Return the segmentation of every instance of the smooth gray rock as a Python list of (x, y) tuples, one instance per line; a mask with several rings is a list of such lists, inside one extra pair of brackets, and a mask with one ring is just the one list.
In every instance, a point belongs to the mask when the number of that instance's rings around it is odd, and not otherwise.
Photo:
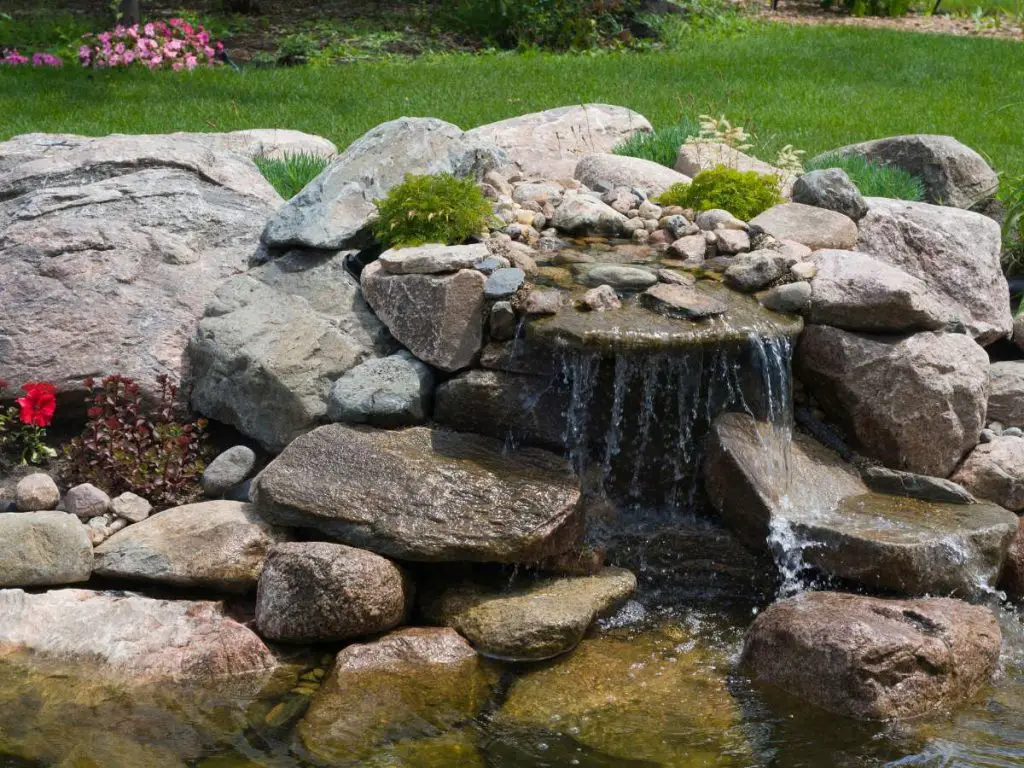
[(815, 250), (824, 248), (850, 250), (857, 244), (858, 230), (856, 223), (849, 217), (841, 213), (798, 203), (787, 203), (774, 206), (755, 217), (749, 223), (751, 227), (757, 227), (779, 240), (791, 240)]
[(723, 302), (698, 290), (691, 286), (683, 285), (672, 285), (665, 283), (658, 283), (640, 294), (639, 301), (641, 306), (663, 315), (690, 320), (701, 320), (724, 314), (729, 309)]
[(488, 276), (484, 286), (484, 297), (490, 300), (507, 298), (515, 294), (524, 283), (526, 277), (524, 271), (518, 268), (497, 269)]
[(111, 500), (111, 513), (131, 523), (137, 523), (147, 519), (153, 507), (149, 501), (131, 492), (124, 492)]
[(55, 508), (60, 500), (60, 492), (53, 478), (47, 474), (39, 472), (35, 472), (18, 481), (15, 491), (15, 502), (17, 510), (23, 512), (51, 510)]
[(791, 266), (796, 262), (795, 258), (778, 251), (761, 249), (742, 254), (731, 260), (724, 274), (726, 283), (736, 289), (748, 293), (763, 289), (787, 275)]
[(988, 370), (990, 393), (988, 403), (987, 418), (1014, 427), (1024, 426), (1024, 361), (1005, 361), (993, 363)]
[(560, 231), (577, 235), (619, 235), (626, 230), (627, 218), (599, 200), (581, 194), (571, 197), (567, 197), (556, 210), (552, 225)]
[(794, 184), (792, 198), (794, 202), (832, 210), (845, 215), (857, 222), (868, 212), (867, 202), (845, 171), (839, 168), (811, 170), (799, 177)]
[(607, 285), (616, 290), (623, 290), (640, 291), (655, 285), (658, 281), (657, 274), (648, 269), (624, 265), (612, 264), (584, 264), (574, 266), (574, 271), (582, 276), (582, 281), (587, 285), (594, 286)]
[(65, 495), (64, 510), (85, 520), (104, 515), (109, 511), (111, 502), (110, 497), (102, 490), (89, 483), (83, 483), (70, 488)]
[(680, 183), (689, 184), (692, 178), (650, 160), (606, 153), (587, 154), (577, 162), (573, 177), (591, 189), (596, 189), (598, 183), (602, 182), (613, 187), (641, 188), (648, 197), (656, 197), (675, 184)]
[(93, 549), (83, 524), (74, 515), (57, 511), (34, 511), (35, 512), (0, 513), (0, 541), (5, 542), (0, 549), (0, 587), (39, 586), (67, 584), (88, 581), (93, 565)]
[(960, 485), (948, 479), (889, 469), (879, 466), (870, 466), (861, 471), (861, 476), (869, 488), (876, 492), (890, 495), (903, 496), (934, 502), (968, 504), (976, 501), (972, 494)]
[(436, 242), (420, 246), (390, 249), (381, 254), (378, 260), (384, 271), (389, 274), (440, 274), (457, 272), (462, 269), (472, 269), (482, 262), (492, 257), (486, 245), (482, 243), (448, 246)]
[(328, 418), (332, 421), (368, 424), (385, 427), (404, 426), (421, 423), (429, 417), (434, 385), (434, 375), (430, 368), (406, 350), (401, 350), (393, 356), (367, 361), (349, 371), (336, 381), (331, 390), (328, 405)]
[(805, 280), (792, 283), (788, 283), (772, 288), (759, 298), (762, 305), (767, 308), (777, 312), (794, 313), (804, 313), (811, 304), (812, 291), (811, 284)]
[(201, 482), (204, 492), (208, 496), (220, 496), (247, 479), (255, 468), (256, 456), (253, 450), (247, 446), (241, 445), (236, 445), (222, 452), (207, 466), (202, 475)]
[(668, 251), (671, 256), (691, 262), (698, 263), (704, 260), (708, 248), (707, 241), (703, 234), (695, 234), (682, 237), (673, 241), (669, 246)]

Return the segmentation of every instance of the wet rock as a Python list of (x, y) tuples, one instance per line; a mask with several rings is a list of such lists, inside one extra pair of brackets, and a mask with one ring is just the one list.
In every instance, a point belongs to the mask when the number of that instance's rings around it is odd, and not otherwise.
[(658, 222), (659, 227), (667, 231), (671, 236), (674, 241), (688, 236), (696, 236), (701, 232), (697, 225), (681, 214), (664, 215)]
[(452, 275), (386, 275), (376, 261), (363, 269), (360, 281), (366, 300), (397, 340), (407, 347), (417, 358), (445, 371), (454, 371), (468, 366), (479, 351), (482, 344), (484, 289), (486, 278), (476, 270), (462, 270)]
[(673, 185), (679, 183), (690, 183), (691, 178), (652, 161), (639, 158), (603, 153), (587, 154), (578, 161), (573, 176), (587, 187), (594, 189), (600, 181), (614, 187), (641, 188), (648, 197), (657, 197)]
[(593, 265), (580, 265), (574, 270), (581, 274), (584, 283), (593, 286), (608, 285), (616, 290), (639, 291), (649, 287), (658, 282), (656, 274), (649, 269), (613, 264), (597, 264)]
[(485, 243), (447, 246), (436, 242), (419, 246), (388, 249), (377, 258), (384, 273), (397, 275), (412, 274), (441, 274), (458, 272), (463, 269), (474, 269), (479, 264), (492, 257)]
[(811, 306), (812, 290), (811, 284), (805, 281), (800, 281), (774, 287), (760, 297), (760, 302), (767, 308), (777, 312), (803, 313)]
[(556, 210), (552, 225), (560, 231), (572, 234), (587, 235), (617, 235), (625, 231), (627, 218), (601, 201), (582, 195), (565, 199)]
[(988, 403), (987, 418), (1009, 425), (1024, 426), (1024, 361), (1005, 361), (994, 363), (988, 368), (990, 391)]
[(978, 435), (983, 426), (988, 392), (988, 354), (968, 336), (960, 334), (923, 333), (898, 337), (856, 334), (826, 326), (812, 325), (803, 330), (794, 361), (798, 377), (827, 413), (857, 440), (864, 452), (891, 467), (939, 477), (948, 476), (963, 456), (978, 442)]
[(841, 167), (809, 171), (799, 177), (794, 184), (792, 198), (794, 202), (835, 211), (845, 215), (857, 222), (868, 212), (868, 205), (855, 184)]
[(978, 445), (966, 458), (951, 478), (977, 496), (1016, 512), (1024, 511), (1024, 439), (1013, 436), (998, 436), (988, 442)]
[(827, 249), (852, 250), (858, 243), (858, 228), (852, 219), (840, 213), (797, 203), (788, 203), (775, 206), (760, 214), (750, 221), (751, 227), (757, 227), (779, 240), (792, 240), (814, 250)]
[(623, 306), (614, 288), (607, 284), (603, 284), (584, 293), (578, 305), (581, 310), (599, 312), (619, 309)]
[(1018, 531), (1008, 552), (1003, 571), (998, 585), (1000, 589), (1005, 591), (1010, 599), (1019, 602), (1024, 601), (1024, 517), (1020, 517), (1018, 525)]
[(523, 284), (526, 276), (523, 270), (518, 268), (509, 268), (505, 269), (498, 269), (489, 276), (484, 286), (484, 297), (490, 300), (507, 298), (513, 296)]
[(427, 596), (420, 607), (429, 622), (454, 628), (482, 655), (509, 661), (538, 661), (566, 653), (577, 646), (594, 619), (611, 613), (630, 597), (636, 588), (636, 578), (627, 570), (608, 567), (591, 576), (550, 578), (520, 585), (489, 587), (476, 583), (466, 583), (445, 589), (440, 594)]
[(233, 501), (209, 501), (165, 510), (114, 534), (96, 549), (95, 573), (107, 577), (192, 587), (201, 587), (228, 592), (244, 592), (255, 587), (269, 549), (276, 543), (290, 539), (288, 532), (265, 523), (250, 504)]
[(260, 634), (270, 640), (295, 643), (341, 641), (390, 630), (405, 621), (411, 608), (413, 586), (407, 575), (398, 565), (379, 555), (342, 545), (322, 542), (294, 542), (275, 545), (269, 552), (260, 578), (256, 604), (256, 622)]
[(549, 350), (528, 343), (522, 338), (507, 342), (493, 342), (485, 347), (480, 358), (480, 367), (487, 369), (543, 377), (553, 380), (560, 368), (560, 362), (553, 359)]
[(1010, 306), (1006, 299), (1008, 288), (1000, 265), (1001, 235), (999, 225), (981, 214), (928, 204), (877, 198), (869, 198), (870, 211), (860, 222), (856, 249), (901, 269), (922, 281), (951, 314), (965, 324), (971, 335), (984, 344), (1009, 335), (1012, 329)]
[(533, 289), (527, 296), (523, 303), (523, 311), (529, 315), (538, 315), (555, 314), (566, 304), (566, 297), (563, 292), (555, 289)]
[(730, 229), (722, 229), (716, 232), (716, 247), (719, 254), (726, 255), (732, 255), (744, 252), (749, 251), (751, 246), (750, 238), (745, 231)]
[(793, 259), (777, 251), (765, 250), (756, 250), (739, 256), (731, 260), (725, 271), (725, 280), (731, 286), (743, 292), (753, 292), (764, 288), (785, 276), (793, 263)]
[(660, 282), (671, 285), (689, 286), (693, 286), (697, 280), (692, 274), (668, 268), (664, 268), (657, 271), (657, 275)]
[(5, 542), (0, 549), (0, 587), (60, 585), (88, 581), (93, 565), (93, 550), (85, 528), (75, 515), (57, 511), (34, 511), (14, 513), (0, 513), (0, 541)]
[(424, 422), (429, 415), (434, 385), (434, 375), (430, 368), (405, 349), (389, 357), (369, 360), (350, 370), (333, 384), (328, 403), (328, 418), (333, 421), (364, 423), (384, 427), (405, 426)]
[(70, 488), (65, 495), (64, 504), (65, 511), (85, 520), (104, 515), (109, 511), (111, 502), (110, 497), (102, 490), (89, 483), (83, 483)]
[[(236, 445), (222, 452), (207, 466), (202, 475), (201, 482), (204, 492), (208, 496), (219, 496), (246, 480), (253, 471), (256, 461), (256, 456), (252, 449), (243, 445)], [(127, 515), (120, 515), (130, 519)]]
[(771, 165), (722, 143), (703, 142), (685, 143), (680, 147), (674, 169), (691, 177), (704, 170), (710, 170), (718, 166), (723, 166), (745, 172), (753, 171), (763, 175), (774, 176), (779, 179), (780, 191), (784, 197), (789, 195), (795, 179), (795, 175)]
[(304, 746), (317, 760), (334, 764), (362, 761), (377, 747), (398, 737), (430, 736), (474, 717), (486, 702), (495, 678), (466, 641), (451, 629), (409, 628), (393, 632), (374, 642), (350, 645), (339, 653), (333, 668), (298, 727), (298, 733)]
[(506, 301), (498, 301), (491, 308), (488, 330), (491, 338), (498, 340), (508, 340), (514, 338), (518, 322), (518, 318), (510, 302)]
[(111, 500), (111, 512), (118, 517), (132, 523), (137, 523), (147, 519), (153, 507), (149, 501), (131, 492), (124, 492)]
[(804, 701), (841, 715), (865, 719), (904, 719), (951, 708), (973, 696), (990, 679), (998, 660), (1002, 633), (991, 610), (942, 597), (914, 600), (889, 600), (830, 592), (808, 592), (772, 605), (756, 618), (748, 633), (742, 659), (757, 681), (779, 687)]
[(317, 529), (345, 543), (393, 557), (423, 561), (458, 561), (525, 562), (565, 550), (577, 535), (577, 483), (559, 456), (532, 448), (506, 455), (501, 440), (417, 427), (394, 432), (359, 429), (338, 424), (324, 426), (296, 440), (259, 475), (252, 496), (262, 515), (272, 523)]
[(648, 309), (663, 315), (691, 320), (701, 320), (724, 314), (728, 309), (727, 305), (711, 296), (698, 291), (691, 286), (660, 283), (649, 288), (640, 295), (640, 304)]
[(959, 484), (947, 479), (894, 470), (878, 466), (870, 466), (861, 471), (862, 478), (870, 489), (878, 493), (914, 498), (926, 501), (967, 504), (977, 502), (973, 495)]
[(36, 472), (20, 479), (16, 485), (15, 494), (15, 502), (17, 510), (23, 512), (51, 510), (55, 508), (60, 500), (60, 492), (52, 477), (44, 473)]

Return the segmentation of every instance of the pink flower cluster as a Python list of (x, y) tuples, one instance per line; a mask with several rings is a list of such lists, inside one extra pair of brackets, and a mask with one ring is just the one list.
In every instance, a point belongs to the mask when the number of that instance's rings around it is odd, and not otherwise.
[[(55, 55), (43, 52), (38, 52), (32, 55), (31, 62), (32, 66), (37, 67), (59, 67), (63, 66), (63, 62), (61, 58)], [(30, 59), (22, 55), (16, 50), (7, 50), (0, 58), (0, 65), (16, 66), (21, 65), (28, 64)]]
[(208, 32), (200, 25), (193, 26), (179, 17), (165, 22), (161, 21), (127, 27), (119, 25), (114, 30), (96, 35), (88, 34), (83, 37), (90, 41), (79, 48), (79, 60), (82, 66), (100, 68), (124, 67), (136, 64), (145, 66), (152, 70), (169, 68), (176, 71), (186, 70), (190, 71), (199, 66), (213, 66), (217, 64), (216, 55), (224, 47), (221, 42), (212, 43)]

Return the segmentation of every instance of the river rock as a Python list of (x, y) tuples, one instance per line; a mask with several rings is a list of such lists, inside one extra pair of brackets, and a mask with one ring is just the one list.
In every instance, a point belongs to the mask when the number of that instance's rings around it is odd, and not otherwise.
[(763, 306), (776, 312), (797, 313), (803, 313), (810, 307), (812, 295), (812, 288), (810, 283), (806, 281), (798, 281), (777, 286), (772, 288), (758, 298)]
[(438, 274), (453, 273), (463, 269), (474, 269), (479, 264), (492, 257), (485, 243), (447, 246), (436, 242), (424, 245), (412, 247), (395, 248), (384, 251), (378, 259), (384, 272), (388, 274)]
[(951, 708), (973, 696), (991, 678), (999, 658), (1001, 631), (990, 609), (947, 598), (891, 600), (831, 592), (808, 592), (770, 606), (755, 619), (747, 635), (742, 661), (758, 682), (776, 686), (805, 701), (840, 715), (863, 719), (904, 719)]
[(292, 252), (230, 280), (217, 291), (188, 350), (195, 377), (191, 395), (192, 407), (201, 414), (231, 425), (272, 451), (279, 451), (295, 437), (317, 425), (326, 415), (328, 396), (334, 380), (363, 361), (390, 352), (394, 342), (364, 300), (357, 281), (344, 269), (344, 254)]
[(927, 202), (966, 209), (994, 194), (998, 188), (999, 182), (996, 173), (978, 153), (950, 136), (915, 134), (887, 138), (851, 145), (827, 152), (812, 162), (835, 155), (858, 155), (873, 163), (901, 168), (922, 180)]
[(1000, 227), (992, 219), (977, 213), (928, 204), (869, 197), (870, 211), (860, 222), (856, 248), (901, 269), (922, 281), (952, 314), (959, 319), (979, 342), (985, 344), (1010, 334), (1012, 327), (1007, 284), (1000, 263), (1001, 241)]
[(810, 323), (833, 326), (853, 331), (889, 333), (939, 329), (952, 320), (952, 313), (942, 305), (924, 282), (899, 268), (864, 253), (827, 249), (816, 251), (811, 258), (818, 270), (811, 281), (812, 293), (811, 303), (807, 317)]
[[(78, 408), (85, 396), (84, 378), (114, 372), (134, 378), (148, 398), (158, 399), (161, 373), (179, 381), (183, 375), (183, 350), (210, 297), (221, 282), (245, 268), (249, 256), (257, 249), (259, 229), (283, 201), (249, 159), (188, 139), (156, 135), (92, 137), (31, 133), (0, 144), (0, 185), (5, 191), (0, 207), (0, 278), (5, 316), (0, 342), (4, 376), (15, 388), (28, 381), (54, 382), (63, 402)], [(73, 414), (62, 405), (57, 414)]]
[(433, 118), (411, 118), (403, 117), (375, 127), (354, 142), (270, 220), (263, 231), (262, 238), (267, 245), (275, 248), (293, 246), (324, 250), (365, 247), (372, 242), (371, 226), (377, 215), (375, 201), (386, 196), (390, 189), (402, 182), (407, 174), (426, 175), (445, 173), (461, 176), (479, 176), (505, 163), (505, 153), (484, 142), (471, 140), (455, 125)]
[(983, 428), (988, 391), (988, 355), (966, 334), (921, 333), (902, 337), (867, 336), (820, 325), (807, 326), (800, 337), (794, 362), (797, 375), (822, 408), (855, 438), (865, 453), (894, 468), (941, 477), (948, 476), (966, 453), (978, 442), (979, 431)]
[(729, 526), (755, 551), (772, 550), (778, 560), (796, 571), (809, 566), (845, 580), (906, 595), (953, 594), (975, 597), (994, 586), (1016, 528), (1016, 516), (993, 504), (947, 504), (871, 493), (853, 468), (805, 434), (794, 433), (791, 451), (787, 453), (788, 431), (740, 414), (727, 414), (718, 418), (713, 426), (704, 471), (709, 498)]
[(663, 315), (691, 320), (701, 320), (724, 314), (728, 309), (726, 304), (711, 296), (696, 290), (693, 286), (673, 285), (659, 282), (642, 293), (639, 298), (641, 306)]
[(704, 260), (707, 248), (707, 242), (703, 234), (685, 236), (673, 241), (669, 246), (668, 251), (671, 256), (693, 263), (698, 263)]
[(786, 276), (790, 268), (795, 262), (794, 258), (778, 251), (761, 249), (742, 254), (731, 260), (724, 273), (727, 284), (736, 289), (745, 292), (753, 292), (766, 287)]
[(728, 230), (747, 231), (747, 224), (725, 209), (709, 209), (696, 214), (695, 223), (700, 230), (707, 232), (711, 231)]
[(621, 309), (622, 303), (615, 289), (609, 285), (603, 284), (585, 292), (579, 301), (578, 308), (588, 311), (600, 312)]
[(715, 244), (718, 254), (727, 256), (749, 251), (751, 246), (751, 242), (748, 234), (744, 231), (733, 229), (722, 229), (715, 232)]
[(69, 489), (65, 495), (64, 507), (67, 512), (86, 520), (104, 515), (109, 511), (111, 502), (110, 498), (104, 491), (89, 483), (82, 483)]
[(579, 533), (578, 486), (562, 457), (533, 448), (506, 455), (502, 440), (418, 427), (397, 431), (379, 431), (336, 424), (324, 426), (296, 440), (259, 475), (252, 496), (264, 517), (277, 524), (317, 529), (347, 544), (397, 558), (420, 561), (456, 561), (529, 562), (568, 549)]
[(379, 745), (400, 737), (428, 736), (473, 718), (485, 704), (496, 677), (465, 640), (450, 628), (408, 628), (392, 632), (376, 641), (348, 646), (338, 654), (334, 666), (298, 727), (298, 733), (304, 746), (318, 761), (333, 764), (359, 764)]
[(841, 167), (810, 171), (800, 176), (794, 184), (792, 198), (794, 202), (832, 210), (845, 215), (857, 222), (867, 213), (868, 205), (855, 184)]
[(393, 629), (408, 617), (414, 589), (403, 569), (384, 557), (362, 550), (327, 542), (296, 542), (275, 545), (269, 552), (260, 578), (256, 604), (256, 622), (261, 635), (273, 641), (304, 643), (348, 640)]
[(858, 225), (849, 217), (841, 213), (798, 203), (787, 203), (774, 206), (761, 213), (749, 222), (751, 227), (757, 227), (779, 240), (791, 240), (806, 246), (813, 250), (826, 249), (853, 250), (858, 241)]
[(19, 480), (15, 489), (15, 502), (17, 510), (23, 512), (51, 510), (55, 508), (60, 500), (60, 492), (53, 478), (43, 472), (35, 472)]
[(582, 275), (582, 279), (585, 284), (593, 286), (607, 285), (616, 290), (631, 291), (640, 291), (655, 285), (658, 281), (656, 273), (648, 269), (626, 265), (610, 264), (581, 264), (576, 271)]
[(962, 485), (978, 497), (991, 501), (1007, 509), (1017, 512), (1024, 511), (1024, 439), (1014, 436), (997, 436), (989, 442), (978, 445), (966, 458), (951, 478)]
[(1004, 361), (991, 364), (988, 371), (990, 390), (987, 415), (987, 421), (997, 421), (1007, 426), (1024, 426), (1024, 361)]
[(407, 347), (417, 358), (444, 371), (455, 371), (468, 366), (479, 352), (483, 339), (483, 320), (485, 275), (469, 268), (450, 275), (388, 275), (377, 261), (363, 269), (360, 281), (366, 300), (396, 339)]
[(434, 385), (434, 375), (430, 368), (405, 349), (389, 357), (369, 360), (350, 370), (335, 382), (331, 390), (328, 406), (328, 418), (333, 421), (368, 424), (385, 427), (405, 426), (424, 422), (429, 415)]
[(253, 450), (247, 446), (241, 445), (236, 445), (220, 453), (205, 469), (202, 475), (201, 482), (204, 492), (209, 496), (219, 496), (243, 482), (249, 477), (255, 467), (256, 456)]
[(676, 171), (692, 177), (702, 171), (709, 170), (719, 166), (724, 166), (744, 172), (753, 171), (763, 175), (778, 177), (781, 194), (785, 197), (790, 196), (796, 176), (794, 174), (771, 165), (722, 143), (701, 141), (685, 143), (680, 147), (674, 167)]
[(495, 588), (469, 582), (444, 589), (440, 594), (428, 596), (420, 607), (429, 622), (454, 628), (482, 655), (508, 661), (539, 661), (565, 653), (576, 647), (593, 621), (614, 611), (632, 595), (636, 587), (636, 578), (631, 572), (619, 568), (606, 568), (591, 576), (550, 578), (519, 585), (499, 585)]
[(970, 504), (976, 501), (973, 495), (962, 486), (948, 479), (895, 470), (879, 466), (870, 466), (861, 470), (861, 477), (872, 491), (884, 494), (902, 496), (933, 502)]
[(675, 184), (689, 184), (692, 178), (652, 161), (640, 158), (604, 153), (588, 154), (580, 159), (575, 168), (574, 177), (587, 187), (597, 189), (600, 184), (613, 188), (622, 187), (640, 189), (650, 198), (657, 197)]
[(484, 286), (484, 295), (487, 300), (507, 299), (515, 294), (525, 282), (526, 276), (524, 270), (517, 268), (503, 268), (497, 269), (488, 276)]
[(0, 539), (4, 544), (0, 549), (0, 587), (59, 585), (87, 581), (93, 568), (93, 551), (84, 525), (74, 515), (57, 511), (35, 511), (0, 514)]
[(126, 491), (111, 500), (111, 512), (117, 517), (131, 523), (137, 523), (147, 519), (152, 509), (150, 502), (134, 493)]
[(517, 166), (524, 177), (531, 179), (571, 179), (581, 156), (593, 153), (609, 153), (618, 145), (636, 133), (651, 133), (653, 129), (649, 121), (638, 113), (623, 107), (601, 104), (583, 104), (562, 107), (515, 117), (475, 128), (467, 132), (468, 138), (491, 142), (507, 152), (509, 161)]
[(288, 532), (265, 523), (250, 504), (233, 501), (208, 501), (168, 509), (117, 532), (97, 547), (94, 572), (105, 577), (190, 587), (200, 587), (228, 592), (245, 592), (255, 587), (271, 545), (290, 538)]
[(583, 195), (578, 195), (564, 200), (556, 210), (552, 226), (563, 232), (580, 235), (619, 235), (625, 231), (627, 222), (626, 217), (599, 200)]

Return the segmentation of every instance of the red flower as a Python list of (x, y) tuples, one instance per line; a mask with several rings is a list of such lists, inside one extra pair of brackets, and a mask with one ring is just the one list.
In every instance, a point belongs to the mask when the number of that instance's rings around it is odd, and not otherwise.
[(26, 396), (16, 399), (17, 403), (20, 407), (20, 420), (25, 424), (40, 427), (47, 427), (51, 422), (56, 408), (55, 389), (52, 384), (44, 382), (28, 382), (21, 388), (26, 392)]

